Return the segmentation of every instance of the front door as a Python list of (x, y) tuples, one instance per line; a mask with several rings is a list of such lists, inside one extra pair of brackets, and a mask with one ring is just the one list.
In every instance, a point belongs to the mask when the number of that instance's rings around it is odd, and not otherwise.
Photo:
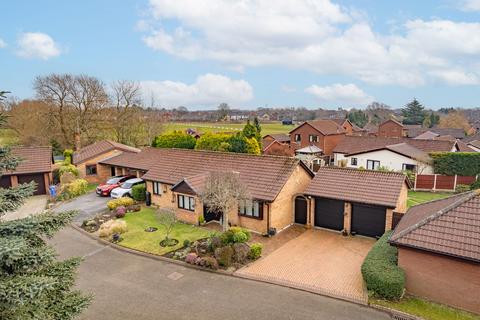
[(209, 210), (211, 209), (206, 206), (204, 206), (203, 209), (203, 214), (205, 221), (206, 222), (213, 221), (213, 220), (217, 221), (221, 221), (222, 213), (217, 211)]
[(307, 222), (307, 201), (304, 197), (300, 196), (299, 196), (295, 198), (295, 223), (300, 224), (306, 224)]

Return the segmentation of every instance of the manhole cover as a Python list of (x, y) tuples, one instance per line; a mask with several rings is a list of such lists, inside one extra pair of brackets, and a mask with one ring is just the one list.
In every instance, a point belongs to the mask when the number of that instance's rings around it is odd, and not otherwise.
[(174, 272), (172, 273), (166, 277), (172, 280), (177, 280), (183, 277), (183, 274), (176, 272)]

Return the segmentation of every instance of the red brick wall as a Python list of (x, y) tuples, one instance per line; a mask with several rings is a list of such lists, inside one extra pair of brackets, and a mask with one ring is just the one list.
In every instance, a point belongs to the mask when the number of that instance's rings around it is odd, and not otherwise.
[[(342, 140), (345, 135), (344, 133), (340, 134), (325, 136), (309, 125), (307, 123), (296, 128), (290, 135), (290, 141), (291, 146), (297, 146), (298, 148), (302, 148), (311, 145), (315, 145), (322, 149), (326, 155), (332, 155), (332, 152), (336, 145)], [(309, 135), (317, 135), (319, 142), (309, 142)], [(301, 137), (301, 143), (299, 144), (295, 142), (295, 135), (300, 133)]]
[(353, 131), (353, 128), (351, 124), (347, 121), (345, 121), (343, 125), (343, 128), (348, 132), (345, 134), (351, 135)]
[(345, 136), (345, 134), (336, 134), (338, 135), (333, 135), (325, 136), (324, 139), (324, 147), (323, 149), (325, 154), (328, 155), (333, 155), (333, 150), (339, 142), (343, 140)]
[(379, 126), (377, 136), (382, 137), (399, 137), (399, 138), (403, 136), (403, 126), (400, 125), (392, 121), (388, 121), (383, 123)]
[(406, 288), (409, 293), (434, 301), (480, 314), (480, 264), (452, 258), (446, 256), (400, 247), (398, 264), (405, 271), (406, 277)]
[(269, 149), (264, 150), (263, 154), (271, 155), (288, 156), (294, 156), (294, 150), (287, 144), (274, 143), (267, 148)]

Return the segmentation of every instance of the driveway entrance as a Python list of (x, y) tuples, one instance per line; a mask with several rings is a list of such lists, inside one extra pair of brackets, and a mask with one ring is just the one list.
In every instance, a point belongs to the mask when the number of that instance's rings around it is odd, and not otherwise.
[(373, 239), (358, 237), (345, 237), (335, 232), (314, 229), (307, 231), (298, 237), (290, 241), (269, 255), (237, 271), (237, 275), (249, 278), (267, 281), (291, 286), (366, 304), (368, 300), (367, 292), (362, 277), (360, 268), (365, 257), (375, 242)]

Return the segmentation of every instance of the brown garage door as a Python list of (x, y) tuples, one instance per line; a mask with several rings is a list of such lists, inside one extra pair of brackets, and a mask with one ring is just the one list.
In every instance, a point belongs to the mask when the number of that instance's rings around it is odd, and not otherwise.
[(7, 188), (11, 187), (11, 177), (9, 176), (1, 176), (0, 179), (0, 187), (3, 188)]
[(37, 188), (33, 195), (41, 195), (46, 194), (46, 190), (45, 186), (44, 175), (42, 174), (32, 174), (30, 175), (19, 175), (18, 178), (18, 183), (20, 184), (24, 183), (28, 183), (32, 181), (35, 181), (37, 185)]

